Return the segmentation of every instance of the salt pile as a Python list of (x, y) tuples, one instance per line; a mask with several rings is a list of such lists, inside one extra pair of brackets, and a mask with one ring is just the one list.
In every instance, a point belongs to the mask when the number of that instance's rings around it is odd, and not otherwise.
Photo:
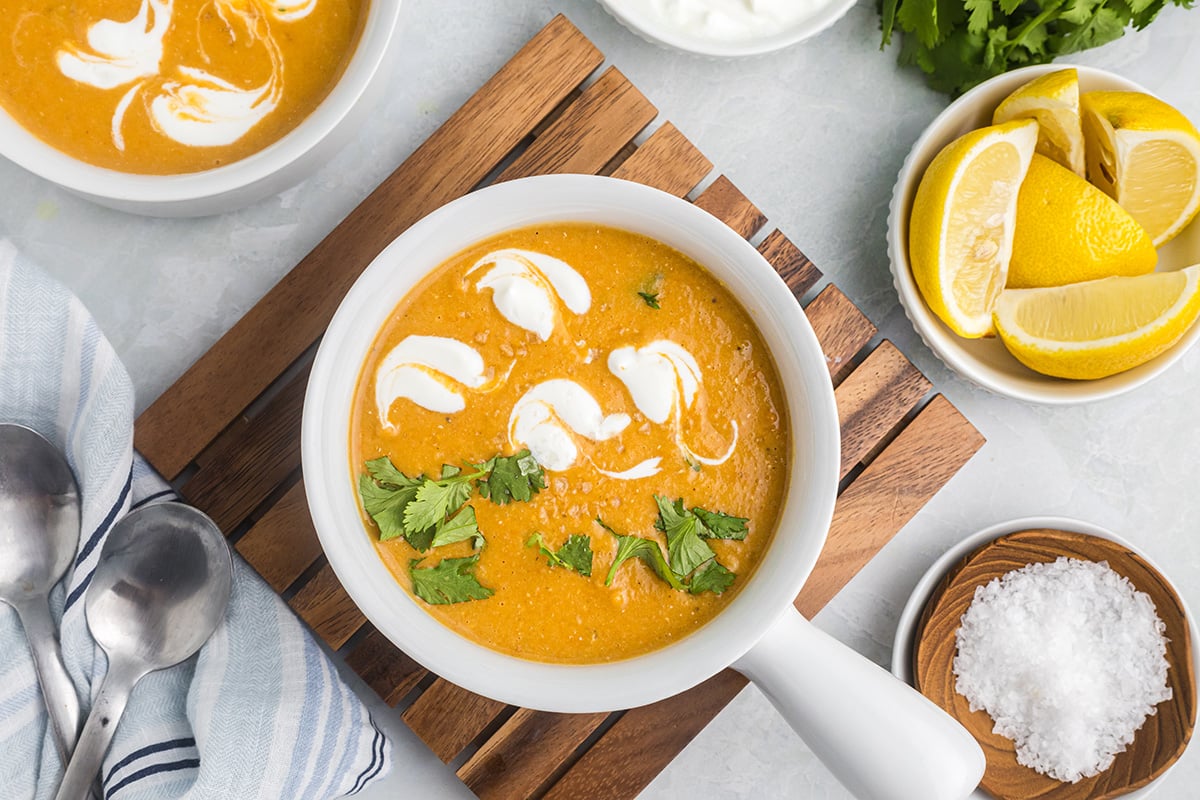
[(957, 652), (953, 665), (957, 691), (969, 701), (972, 710), (984, 709), (995, 721), (994, 732), (1015, 741), (1017, 762), (1058, 780), (1073, 783), (1107, 769), (1158, 704), (1173, 697), (1166, 681), (1167, 670), (1165, 628), (1151, 600), (1105, 564), (1062, 558), (1055, 562), (1028, 565), (978, 588), (956, 634)]

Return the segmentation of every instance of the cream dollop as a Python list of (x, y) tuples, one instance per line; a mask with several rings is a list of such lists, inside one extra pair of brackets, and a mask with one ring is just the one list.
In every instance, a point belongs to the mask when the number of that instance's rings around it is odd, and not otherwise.
[(683, 413), (691, 408), (702, 382), (701, 370), (691, 353), (671, 340), (657, 340), (639, 348), (630, 346), (616, 349), (608, 357), (608, 368), (626, 387), (639, 411), (655, 424), (662, 424), (672, 418), (677, 446), (688, 460), (709, 465), (723, 464), (734, 452), (738, 438), (737, 420), (732, 421), (733, 440), (723, 455), (715, 457), (701, 456), (691, 449), (683, 439), (681, 422)]
[(493, 265), (476, 284), (477, 291), (491, 288), (493, 301), (500, 314), (511, 323), (534, 333), (543, 341), (548, 340), (561, 316), (558, 307), (558, 300), (576, 314), (585, 314), (591, 308), (591, 294), (586, 280), (572, 267), (559, 259), (538, 252), (514, 249), (503, 249), (485, 255), (468, 270), (468, 275), (485, 266)]
[(171, 24), (173, 9), (173, 0), (142, 0), (138, 13), (128, 21), (104, 19), (89, 26), (86, 36), (88, 50), (70, 41), (56, 55), (56, 64), (64, 75), (78, 82), (102, 89), (112, 89), (158, 73), (163, 55), (164, 38)]
[(535, 458), (546, 470), (557, 471), (568, 469), (576, 463), (580, 452), (575, 440), (577, 436), (596, 441), (603, 441), (619, 435), (630, 423), (630, 417), (622, 413), (605, 415), (594, 397), (576, 382), (565, 379), (552, 379), (538, 384), (525, 393), (518, 401), (511, 412), (509, 423), (509, 440), (514, 447), (527, 446)]
[(465, 408), (465, 400), (455, 383), (473, 389), (481, 388), (487, 381), (483, 359), (474, 348), (457, 340), (445, 337), (412, 335), (405, 338), (387, 354), (376, 371), (375, 398), (379, 420), (387, 431), (394, 433), (399, 429), (390, 421), (390, 410), (396, 399), (405, 398), (428, 410), (441, 413), (457, 413)]
[(282, 88), (274, 75), (262, 86), (249, 89), (241, 89), (206, 71), (181, 66), (179, 71), (185, 79), (163, 82), (160, 93), (150, 102), (150, 116), (156, 130), (171, 139), (187, 146), (204, 147), (230, 145), (241, 138), (276, 108), (282, 95)]
[[(802, 20), (824, 5), (827, 0), (650, 0), (647, 10), (663, 25), (683, 33), (714, 41), (733, 42), (749, 40), (781, 32)], [(632, 4), (646, 8), (645, 0), (637, 0)]]

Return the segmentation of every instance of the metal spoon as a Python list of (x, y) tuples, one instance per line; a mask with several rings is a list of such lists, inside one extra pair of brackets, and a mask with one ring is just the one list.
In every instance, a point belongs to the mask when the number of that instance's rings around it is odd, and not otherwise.
[(32, 650), (35, 668), (62, 761), (66, 764), (75, 745), (81, 711), (76, 690), (64, 666), (55, 625), (50, 615), (48, 596), (70, 565), (76, 553), (80, 532), (80, 501), (75, 479), (62, 453), (38, 433), (20, 425), (0, 423), (0, 599), (15, 608)]
[(90, 631), (107, 655), (108, 670), (56, 797), (60, 800), (79, 800), (86, 797), (93, 777), (97, 774), (134, 686), (147, 673), (177, 664), (197, 652), (223, 618), (233, 582), (231, 553), (219, 529), (207, 516), (193, 508), (177, 503), (163, 503), (132, 511), (114, 526), (105, 544), (86, 596), (86, 615)]

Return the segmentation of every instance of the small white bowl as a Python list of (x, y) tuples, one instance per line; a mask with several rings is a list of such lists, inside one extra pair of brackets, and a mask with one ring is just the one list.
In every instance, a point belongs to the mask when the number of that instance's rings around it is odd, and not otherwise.
[[(1021, 518), (995, 524), (964, 538), (935, 561), (917, 583), (900, 615), (893, 643), (891, 671), (896, 677), (912, 685), (914, 681), (912, 660), (917, 626), (923, 612), (939, 582), (958, 562), (983, 545), (1002, 536), (1026, 530), (1047, 529), (1081, 533), (1117, 542), (1139, 556), (1168, 580), (1164, 571), (1145, 553), (1124, 538), (1095, 524), (1067, 517), (1047, 516)], [(1146, 800), (1162, 779), (1173, 769), (1173, 765), (1157, 778), (1143, 787), (1121, 796), (1130, 800)], [(1188, 621), (1193, 643), (1200, 642), (1200, 631), (1191, 612), (1179, 591), (1175, 589)], [(978, 788), (968, 800), (992, 800), (991, 795)], [(1200, 647), (1193, 646), (1192, 653), (1196, 668), (1200, 671)]]
[(373, 81), (393, 38), (402, 0), (371, 0), (356, 49), (333, 89), (317, 108), (292, 131), (257, 153), (216, 169), (180, 175), (146, 175), (126, 173), (98, 167), (74, 158), (38, 139), (0, 108), (0, 155), (33, 173), (98, 204), (133, 213), (167, 217), (201, 216), (231, 211), (288, 188), (309, 175), (351, 138), (371, 104), (371, 90), (378, 89), (380, 81)]
[(772, 33), (743, 38), (723, 40), (692, 33), (671, 25), (653, 11), (650, 0), (599, 0), (600, 4), (623, 26), (650, 43), (694, 54), (712, 57), (738, 57), (759, 55), (779, 50), (815, 36), (834, 24), (855, 4), (855, 0), (813, 0), (824, 3), (813, 9), (811, 13)]
[[(1021, 68), (984, 82), (953, 102), (929, 125), (914, 144), (899, 173), (890, 205), (887, 234), (889, 262), (902, 308), (925, 343), (946, 365), (971, 381), (998, 394), (1029, 402), (1059, 405), (1077, 404), (1113, 397), (1136, 388), (1160, 374), (1181, 357), (1200, 336), (1200, 325), (1193, 326), (1177, 344), (1146, 364), (1116, 375), (1089, 381), (1071, 381), (1042, 375), (1025, 367), (1008, 352), (998, 338), (968, 339), (957, 336), (936, 317), (925, 303), (912, 276), (908, 258), (907, 230), (914, 195), (929, 163), (944, 146), (969, 131), (991, 124), (991, 116), (996, 106), (1013, 90), (1042, 74), (1068, 68), (1078, 69), (1080, 92), (1099, 90), (1148, 91), (1137, 84), (1105, 70), (1068, 64), (1053, 64)], [(1200, 223), (1195, 222), (1159, 251), (1158, 271), (1179, 269), (1200, 262)]]

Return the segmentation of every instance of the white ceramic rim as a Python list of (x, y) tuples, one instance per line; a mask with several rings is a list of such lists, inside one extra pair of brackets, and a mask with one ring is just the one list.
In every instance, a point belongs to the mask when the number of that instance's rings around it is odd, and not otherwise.
[[(1138, 555), (1161, 574), (1176, 594), (1187, 618), (1192, 639), (1192, 655), (1196, 669), (1200, 672), (1200, 654), (1198, 650), (1200, 631), (1184, 597), (1162, 568), (1142, 550), (1114, 532), (1093, 523), (1063, 516), (1031, 516), (993, 524), (963, 539), (937, 559), (919, 580), (904, 607), (899, 618), (894, 639), (890, 671), (903, 682), (913, 685), (912, 653), (916, 628), (922, 613), (939, 581), (960, 560), (979, 547), (1002, 536), (1026, 530), (1049, 529), (1076, 532), (1114, 541)], [(1177, 764), (1177, 760), (1163, 774), (1141, 788), (1121, 796), (1130, 800), (1146, 800), (1157, 785)], [(980, 789), (971, 796), (978, 800), (991, 800), (991, 795)]]
[[(890, 203), (887, 230), (889, 264), (901, 305), (917, 333), (933, 353), (955, 372), (991, 392), (1028, 402), (1052, 405), (1071, 405), (1108, 399), (1140, 387), (1173, 365), (1200, 337), (1200, 325), (1194, 325), (1177, 344), (1153, 360), (1131, 370), (1102, 379), (1087, 381), (1071, 381), (1043, 376), (1023, 367), (1005, 352), (1000, 353), (1013, 364), (1011, 373), (989, 364), (972, 350), (982, 346), (1004, 348), (997, 339), (984, 343), (959, 338), (930, 311), (912, 277), (907, 254), (907, 222), (912, 199), (927, 164), (941, 147), (957, 136), (989, 121), (995, 105), (1020, 85), (1040, 75), (1068, 68), (1078, 69), (1081, 91), (1109, 89), (1150, 93), (1144, 87), (1105, 70), (1073, 64), (1048, 64), (1021, 68), (990, 79), (961, 96), (938, 115), (915, 142), (901, 167)], [(1170, 260), (1167, 253), (1200, 246), (1200, 223), (1194, 221), (1178, 239), (1160, 248), (1160, 262)]]
[(352, 56), (334, 87), (311, 114), (283, 137), (254, 154), (215, 169), (179, 175), (149, 175), (126, 173), (96, 166), (75, 158), (37, 138), (0, 107), (0, 155), (32, 173), (75, 192), (116, 201), (143, 203), (175, 203), (220, 195), (263, 181), (301, 158), (332, 133), (363, 95), (380, 65), (395, 32), (402, 0), (370, 0), (358, 43)]
[[(314, 523), (329, 562), (355, 603), (388, 639), (436, 674), (478, 693), (518, 706), (561, 712), (590, 712), (642, 706), (688, 689), (741, 657), (791, 604), (820, 554), (831, 520), (838, 482), (840, 435), (835, 402), (823, 354), (805, 316), (785, 283), (754, 247), (713, 216), (674, 196), (632, 182), (587, 175), (552, 175), (507, 182), (472, 193), (436, 211), (406, 231), (373, 261), (344, 298), (318, 350), (306, 394), (302, 428), (304, 482)], [(347, 450), (352, 396), (359, 370), (377, 333), (398, 302), (420, 278), (471, 243), (526, 224), (587, 220), (649, 235), (695, 258), (724, 282), (753, 315), (778, 367), (791, 421), (792, 476), (776, 536), (755, 573), (723, 612), (695, 633), (667, 647), (633, 659), (597, 665), (555, 665), (518, 659), (475, 644), (440, 624), (401, 588), (381, 562), (362, 523)]]
[(783, 49), (815, 36), (833, 25), (855, 5), (855, 0), (832, 0), (811, 14), (775, 34), (737, 41), (726, 42), (688, 35), (659, 24), (651, 14), (645, 12), (645, 1), (638, 4), (622, 0), (598, 0), (606, 11), (625, 27), (652, 43), (699, 55), (724, 58), (760, 55)]

